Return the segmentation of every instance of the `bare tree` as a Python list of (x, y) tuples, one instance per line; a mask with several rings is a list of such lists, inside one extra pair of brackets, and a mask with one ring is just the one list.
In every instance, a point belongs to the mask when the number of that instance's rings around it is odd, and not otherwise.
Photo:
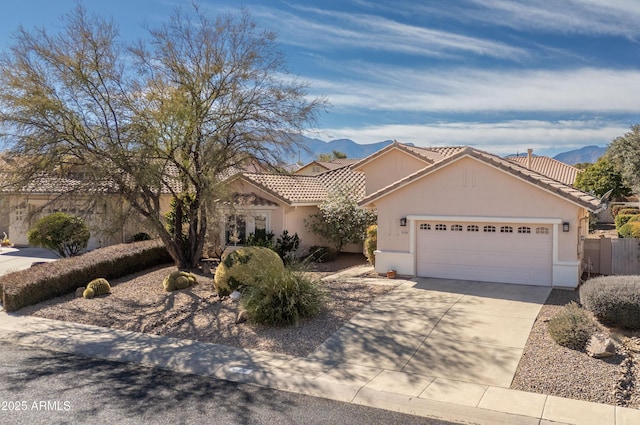
[[(63, 18), (64, 29), (54, 34), (43, 28), (31, 31), (19, 27), (12, 48), (0, 57), (0, 129), (9, 154), (20, 158), (19, 176), (23, 182), (43, 173), (51, 173), (67, 162), (82, 168), (85, 182), (90, 180), (95, 192), (116, 192), (140, 214), (148, 219), (179, 267), (195, 266), (202, 253), (211, 201), (220, 191), (220, 176), (231, 167), (241, 166), (249, 161), (272, 167), (295, 144), (302, 129), (313, 121), (325, 104), (324, 99), (308, 99), (305, 84), (288, 74), (273, 32), (260, 30), (246, 11), (210, 19), (196, 5), (187, 11), (177, 10), (165, 25), (148, 29), (149, 37), (134, 44), (120, 40), (116, 23), (98, 16), (90, 16), (80, 5)], [(161, 210), (161, 195), (169, 193), (176, 206), (171, 234)]]

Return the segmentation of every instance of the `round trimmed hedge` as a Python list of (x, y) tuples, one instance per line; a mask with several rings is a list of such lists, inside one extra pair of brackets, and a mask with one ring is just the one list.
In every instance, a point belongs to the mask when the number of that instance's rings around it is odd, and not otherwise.
[(252, 246), (240, 248), (227, 255), (217, 267), (214, 279), (214, 287), (217, 293), (222, 296), (227, 295), (236, 290), (242, 286), (252, 286), (264, 275), (273, 275), (282, 274), (284, 270), (284, 263), (278, 254), (274, 251), (265, 247)]
[(580, 302), (584, 307), (592, 312), (603, 323), (610, 326), (615, 326), (630, 329), (640, 329), (640, 276), (603, 276), (590, 279), (580, 287)]

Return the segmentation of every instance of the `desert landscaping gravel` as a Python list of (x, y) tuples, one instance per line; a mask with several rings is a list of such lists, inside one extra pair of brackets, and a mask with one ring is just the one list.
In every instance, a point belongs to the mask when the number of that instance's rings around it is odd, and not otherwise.
[[(325, 307), (319, 316), (301, 322), (298, 326), (277, 328), (246, 323), (235, 324), (239, 303), (227, 297), (220, 298), (214, 293), (212, 276), (199, 275), (197, 285), (185, 290), (168, 293), (162, 288), (162, 279), (176, 268), (172, 266), (163, 266), (113, 281), (111, 294), (89, 300), (71, 294), (21, 309), (18, 313), (54, 319), (234, 346), (248, 349), (263, 350), (298, 356), (307, 356), (312, 352), (368, 303), (393, 289), (392, 285), (371, 284), (369, 277), (379, 277), (372, 272), (365, 274), (360, 283), (334, 281), (324, 282), (327, 296)], [(620, 335), (613, 329), (613, 335), (637, 348), (637, 352), (625, 350), (619, 347), (617, 355), (608, 359), (595, 359), (585, 353), (560, 346), (546, 333), (547, 321), (559, 312), (563, 305), (578, 299), (577, 291), (553, 290), (539, 314), (530, 334), (511, 387), (513, 389), (588, 401), (640, 408), (640, 389), (636, 383), (640, 381), (640, 333)], [(343, 256), (336, 262), (315, 265), (314, 278), (320, 278), (349, 267), (364, 264), (364, 256)], [(619, 387), (626, 362), (630, 356), (631, 360), (622, 394)]]
[[(558, 313), (562, 307), (571, 301), (578, 301), (578, 291), (560, 290), (556, 289), (552, 291), (546, 303), (542, 308), (531, 331), (511, 387), (513, 389), (588, 401), (633, 407), (639, 407), (636, 387), (626, 403), (616, 402), (616, 387), (622, 372), (622, 363), (626, 356), (622, 354), (622, 350), (618, 348), (617, 353), (614, 357), (603, 359), (593, 358), (583, 351), (574, 350), (558, 345), (547, 332), (547, 321)], [(603, 327), (602, 331), (608, 334), (609, 330)]]
[[(243, 323), (235, 324), (238, 313), (239, 303), (228, 297), (218, 297), (213, 288), (213, 276), (198, 275), (198, 284), (187, 289), (168, 293), (163, 289), (162, 282), (165, 276), (177, 269), (173, 266), (164, 266), (112, 281), (111, 294), (92, 299), (76, 298), (73, 293), (21, 309), (18, 313), (53, 319), (206, 342), (281, 353), (297, 356), (307, 356), (373, 299), (390, 291), (394, 286), (368, 284), (364, 279), (362, 283), (325, 282), (326, 298), (325, 307), (318, 317), (302, 321), (298, 326), (280, 328)], [(345, 256), (335, 264), (318, 264), (312, 277), (319, 278), (331, 274), (331, 269), (348, 267), (354, 263), (364, 264), (364, 256)]]

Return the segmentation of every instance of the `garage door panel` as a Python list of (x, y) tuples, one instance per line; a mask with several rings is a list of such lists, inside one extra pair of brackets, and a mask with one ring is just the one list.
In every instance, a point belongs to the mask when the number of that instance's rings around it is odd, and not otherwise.
[[(551, 236), (549, 231), (545, 234), (534, 233), (535, 225), (528, 225), (532, 233), (517, 233), (517, 227), (512, 227), (513, 233), (500, 233), (501, 224), (491, 224), (496, 227), (496, 232), (483, 232), (484, 223), (475, 223), (479, 228), (479, 232), (467, 231), (469, 223), (447, 223), (447, 230), (435, 230), (438, 223), (423, 222), (426, 226), (419, 226), (417, 241), (417, 270), (419, 276), (527, 284), (544, 285), (551, 285), (552, 255)], [(464, 231), (451, 231), (451, 224), (461, 224)]]

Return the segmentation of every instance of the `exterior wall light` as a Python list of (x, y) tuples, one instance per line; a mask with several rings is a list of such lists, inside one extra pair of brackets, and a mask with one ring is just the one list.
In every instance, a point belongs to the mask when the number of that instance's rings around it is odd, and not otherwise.
[(406, 217), (402, 217), (401, 219), (400, 217), (400, 226), (402, 227), (406, 227), (407, 223), (407, 219)]
[(570, 227), (569, 222), (563, 222), (562, 224), (562, 228), (563, 232), (569, 232)]

